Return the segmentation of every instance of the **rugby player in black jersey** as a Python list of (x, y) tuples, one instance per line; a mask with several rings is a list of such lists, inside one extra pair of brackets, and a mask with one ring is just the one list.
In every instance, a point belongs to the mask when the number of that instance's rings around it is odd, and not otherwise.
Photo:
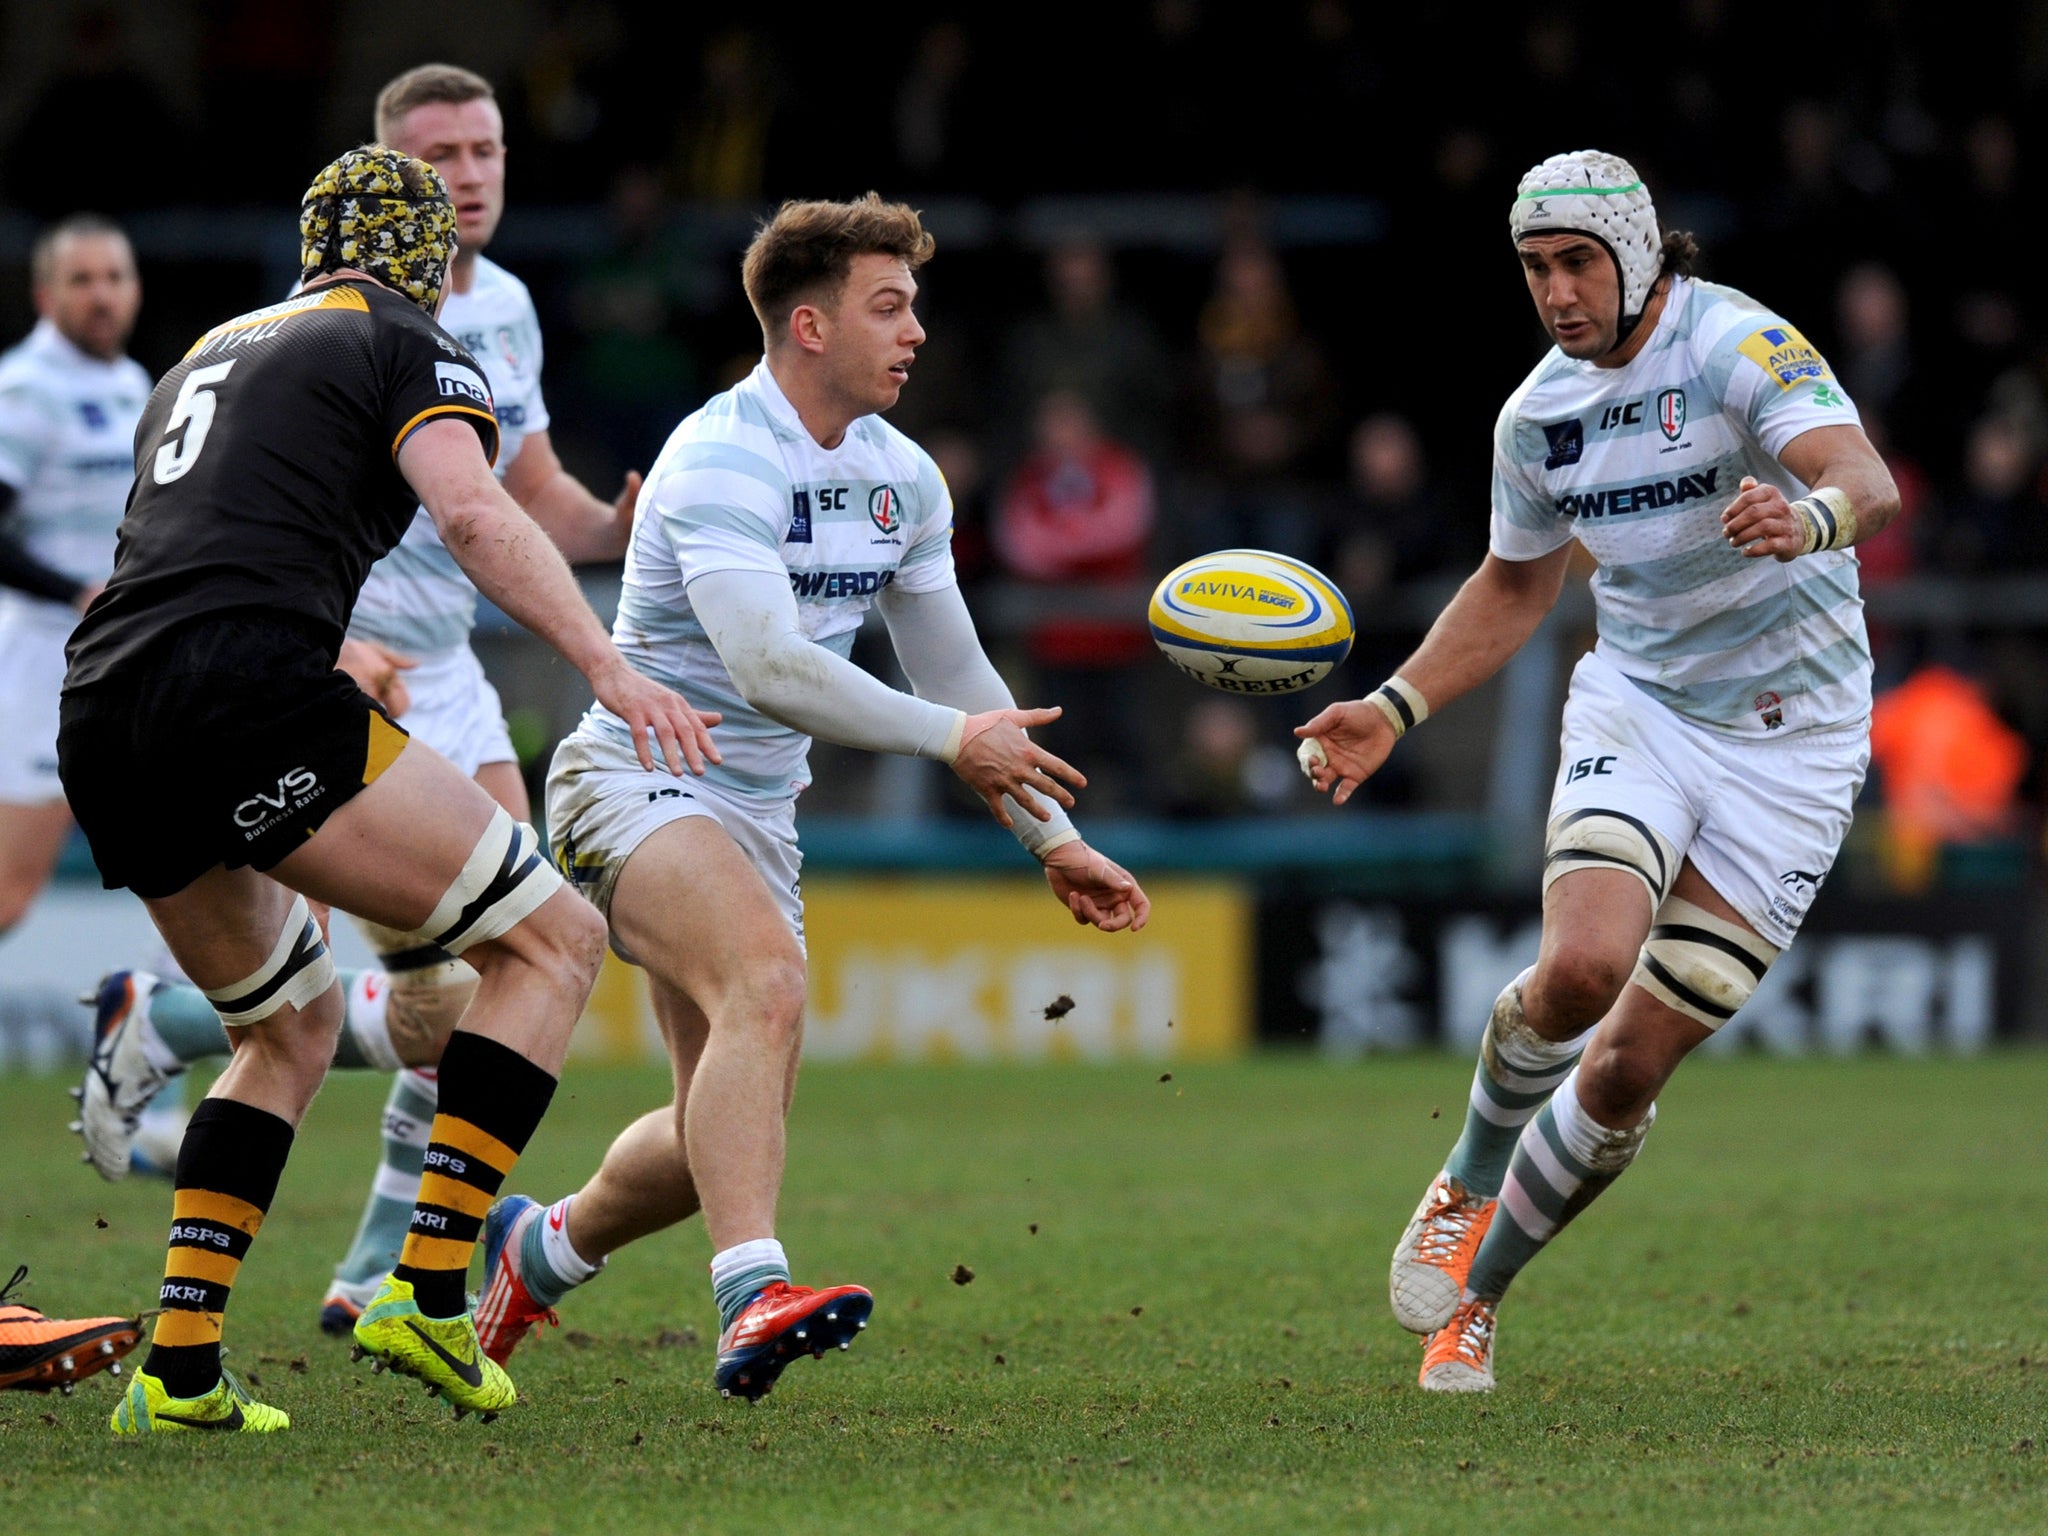
[(554, 873), (533, 836), (447, 760), (409, 739), (334, 663), (359, 586), (422, 504), (476, 586), (583, 672), (600, 700), (633, 724), (645, 765), (702, 771), (716, 719), (634, 672), (616, 652), (556, 550), (491, 476), (498, 435), (488, 387), (473, 358), (434, 323), (455, 238), (455, 215), (442, 179), (425, 163), (374, 145), (346, 153), (316, 177), (302, 205), (303, 293), (216, 327), (156, 387), (137, 434), (137, 471), (112, 576), (71, 640), (58, 751), (64, 787), (108, 886), (134, 889), (178, 960), (232, 1028), (235, 1055), (191, 1120), (179, 1157), (166, 1272), (150, 1353), (112, 1417), (116, 1433), (286, 1428), (287, 1416), (253, 1399), (220, 1365), (221, 1318), (238, 1268), (272, 1198), (298, 1122), (330, 1063), (342, 1009), (333, 966), (306, 896), (413, 935), (420, 946), (467, 958), (483, 979), (440, 1064), (441, 1097), (414, 1216), (398, 1267), (356, 1325), (357, 1343), (379, 1363), (421, 1377), (463, 1413), (509, 1406), (513, 1384), (478, 1348), (463, 1285), (483, 1213), (541, 1117), (604, 949), (604, 921)]

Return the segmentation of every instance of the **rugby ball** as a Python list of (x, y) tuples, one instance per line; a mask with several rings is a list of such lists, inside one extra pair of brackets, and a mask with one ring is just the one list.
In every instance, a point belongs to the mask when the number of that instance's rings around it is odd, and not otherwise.
[(1356, 627), (1348, 603), (1328, 578), (1304, 562), (1266, 551), (1234, 549), (1199, 557), (1176, 568), (1159, 583), (1150, 601), (1147, 621), (1156, 644), (1174, 666), (1204, 685), (1230, 693), (1257, 695), (1292, 693), (1322, 680), (1348, 654)]

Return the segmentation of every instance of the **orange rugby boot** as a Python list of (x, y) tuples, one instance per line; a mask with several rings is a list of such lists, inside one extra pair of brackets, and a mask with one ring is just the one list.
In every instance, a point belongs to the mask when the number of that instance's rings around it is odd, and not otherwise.
[(104, 1317), (87, 1319), (53, 1319), (21, 1302), (7, 1299), (28, 1273), (23, 1264), (0, 1292), (0, 1387), (45, 1392), (54, 1387), (69, 1395), (75, 1383), (104, 1369), (118, 1376), (121, 1370), (120, 1360), (141, 1341), (141, 1318)]

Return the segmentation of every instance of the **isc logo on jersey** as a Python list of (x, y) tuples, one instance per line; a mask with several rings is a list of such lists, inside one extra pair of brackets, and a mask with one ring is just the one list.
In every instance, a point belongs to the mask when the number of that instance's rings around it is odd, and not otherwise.
[(1315, 568), (1286, 556), (1258, 550), (1227, 550), (1189, 561), (1168, 574), (1155, 590), (1148, 608), (1149, 628), (1162, 653), (1179, 669), (1212, 689), (1243, 694), (1288, 693), (1318, 682), (1347, 655), (1354, 633), (1353, 615), (1341, 592)]

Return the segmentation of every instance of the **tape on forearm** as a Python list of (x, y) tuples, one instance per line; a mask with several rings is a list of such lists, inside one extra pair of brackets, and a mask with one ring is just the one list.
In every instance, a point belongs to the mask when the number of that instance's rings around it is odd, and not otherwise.
[(1427, 719), (1430, 713), (1428, 703), (1417, 688), (1397, 674), (1367, 696), (1367, 700), (1384, 714), (1398, 738)]
[(1837, 487), (1821, 486), (1790, 505), (1802, 524), (1805, 537), (1804, 554), (1847, 547), (1856, 540), (1858, 529), (1857, 521), (1849, 495)]

